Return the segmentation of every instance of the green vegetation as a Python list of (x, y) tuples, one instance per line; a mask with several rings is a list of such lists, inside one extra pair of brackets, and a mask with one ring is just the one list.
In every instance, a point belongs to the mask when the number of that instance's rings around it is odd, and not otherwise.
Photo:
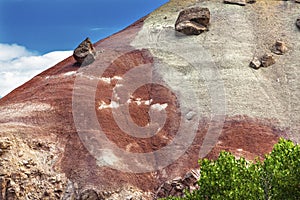
[(252, 200), (293, 200), (300, 199), (300, 145), (295, 145), (292, 141), (281, 139), (274, 147), (271, 153), (265, 156), (265, 160), (261, 163), (258, 159), (256, 162), (247, 162), (244, 158), (236, 159), (231, 153), (225, 152), (221, 152), (218, 159), (214, 161), (212, 161), (205, 159), (199, 161), (200, 167), (200, 178), (198, 182), (199, 190), (194, 191), (191, 193), (186, 191), (185, 196), (181, 198), (177, 197), (169, 197), (164, 200), (239, 200), (243, 199)]

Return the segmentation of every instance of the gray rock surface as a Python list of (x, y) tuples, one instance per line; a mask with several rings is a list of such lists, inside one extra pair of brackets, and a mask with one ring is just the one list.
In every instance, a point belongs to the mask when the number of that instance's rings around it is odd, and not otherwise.
[[(195, 45), (204, 48), (201, 52), (197, 53), (197, 59), (200, 64), (196, 69), (206, 76), (206, 71), (211, 68), (204, 64), (208, 60), (207, 54), (211, 56), (220, 72), (221, 78), (225, 85), (226, 97), (226, 113), (230, 116), (237, 115), (246, 115), (257, 118), (276, 118), (281, 125), (288, 127), (289, 136), (296, 141), (300, 141), (296, 133), (299, 133), (300, 127), (300, 107), (299, 100), (300, 96), (299, 89), (300, 72), (298, 68), (300, 49), (299, 36), (299, 31), (295, 26), (295, 20), (299, 15), (300, 4), (297, 4), (291, 1), (272, 1), (266, 0), (258, 1), (254, 4), (247, 4), (247, 6), (227, 6), (217, 0), (203, 1), (179, 1), (173, 0), (166, 6), (153, 13), (145, 22), (143, 29), (132, 43), (132, 45), (140, 48), (152, 42), (161, 43), (165, 45), (164, 41), (178, 41), (179, 44), (196, 44), (189, 49), (195, 49)], [(173, 8), (177, 6), (180, 8), (185, 7), (205, 7), (209, 9), (211, 13), (209, 31), (203, 33), (196, 37), (188, 37), (180, 38), (176, 37), (170, 28), (177, 19), (178, 11)], [(254, 56), (259, 58), (267, 52), (270, 52), (270, 49), (276, 40), (282, 40), (289, 46), (289, 50), (284, 56), (276, 57), (276, 62), (272, 68), (264, 68), (260, 70), (252, 70), (247, 67)], [(189, 68), (175, 56), (170, 53), (169, 58), (158, 51), (152, 52), (161, 59), (172, 65), (174, 69), (179, 69), (183, 70)], [(198, 95), (199, 106), (204, 114), (209, 112), (210, 108), (203, 106), (212, 104), (203, 97), (207, 94), (204, 92)], [(160, 67), (159, 71), (162, 76), (168, 80), (179, 78), (172, 74), (172, 78), (168, 76), (168, 71)], [(205, 91), (205, 80), (194, 86), (195, 90)], [(166, 14), (169, 18), (162, 23), (161, 20)], [(267, 103), (257, 105), (257, 100)], [(191, 75), (190, 79), (193, 79), (192, 74), (187, 73), (187, 76)], [(174, 83), (169, 83), (173, 87), (177, 87)], [(145, 40), (148, 36), (149, 40)], [(152, 39), (159, 38), (159, 40)]]

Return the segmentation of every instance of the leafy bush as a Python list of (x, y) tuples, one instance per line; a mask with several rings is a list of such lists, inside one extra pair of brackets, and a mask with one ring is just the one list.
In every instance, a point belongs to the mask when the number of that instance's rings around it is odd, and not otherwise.
[(200, 167), (200, 178), (198, 182), (199, 189), (191, 193), (185, 192), (185, 197), (169, 197), (164, 199), (169, 200), (238, 200), (243, 199), (252, 200), (293, 200), (300, 199), (300, 146), (288, 140), (280, 139), (278, 143), (274, 145), (273, 151), (269, 154), (265, 156), (265, 160), (261, 163), (258, 159), (255, 163), (246, 161), (244, 158), (236, 159), (230, 152), (221, 152), (217, 160), (213, 161), (205, 159), (199, 161)]

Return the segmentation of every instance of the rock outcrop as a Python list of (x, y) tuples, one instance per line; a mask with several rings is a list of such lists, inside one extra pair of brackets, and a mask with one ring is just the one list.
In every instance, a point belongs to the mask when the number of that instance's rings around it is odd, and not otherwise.
[[(94, 44), (95, 52), (102, 52), (100, 56), (96, 56), (90, 64), (82, 68), (72, 56), (38, 75), (0, 100), (0, 199), (66, 199), (95, 198), (115, 200), (125, 199), (140, 200), (152, 200), (163, 184), (161, 195), (178, 194), (187, 186), (184, 182), (186, 173), (198, 168), (198, 158), (216, 159), (221, 150), (229, 151), (238, 158), (242, 156), (249, 160), (257, 158), (263, 159), (264, 154), (270, 152), (280, 136), (300, 143), (300, 85), (299, 57), (300, 53), (299, 32), (295, 26), (295, 20), (299, 13), (300, 5), (292, 1), (276, 1), (262, 0), (247, 6), (228, 6), (217, 0), (171, 0), (167, 4), (123, 30)], [(174, 27), (180, 11), (192, 7), (208, 8), (211, 13), (209, 30), (195, 36), (179, 36)], [(289, 50), (283, 56), (273, 55), (277, 62), (272, 66), (255, 71), (248, 67), (250, 60), (256, 55), (260, 56), (269, 51), (276, 40), (281, 40), (288, 44)], [(92, 46), (86, 48), (85, 55), (94, 53)]]
[(95, 48), (94, 48), (92, 43), (89, 38), (86, 38), (85, 40), (80, 43), (78, 47), (74, 50), (73, 56), (77, 62), (78, 64), (83, 66), (88, 65), (94, 62), (96, 58), (96, 52)]
[(187, 35), (198, 35), (203, 32), (208, 30), (208, 28), (210, 20), (210, 12), (208, 8), (194, 7), (192, 8), (186, 9), (180, 12), (175, 24), (175, 27), (176, 31), (181, 32)]

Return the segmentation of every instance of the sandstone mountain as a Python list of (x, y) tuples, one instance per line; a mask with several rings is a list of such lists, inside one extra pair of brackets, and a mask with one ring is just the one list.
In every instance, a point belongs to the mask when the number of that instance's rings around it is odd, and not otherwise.
[[(201, 157), (216, 158), (221, 150), (231, 151), (236, 157), (243, 156), (250, 160), (270, 152), (279, 137), (285, 137), (299, 143), (300, 125), (300, 68), (300, 32), (295, 23), (300, 14), (300, 5), (293, 1), (263, 0), (241, 6), (237, 4), (226, 4), (221, 0), (173, 0), (122, 31), (94, 44), (95, 58), (85, 66), (80, 66), (73, 57), (69, 57), (51, 68), (38, 75), (0, 100), (0, 199), (153, 199), (159, 196), (173, 194), (172, 190), (179, 190), (183, 188), (164, 188), (162, 193), (161, 185), (168, 181), (181, 177), (198, 168), (197, 160)], [(210, 12), (210, 20), (208, 30), (197, 35), (186, 35), (175, 31), (175, 23), (180, 11), (192, 7), (208, 8)], [(267, 53), (276, 63), (256, 70), (248, 66), (254, 57), (263, 58)], [(287, 46), (282, 55), (272, 53), (272, 48), (281, 41)]]

